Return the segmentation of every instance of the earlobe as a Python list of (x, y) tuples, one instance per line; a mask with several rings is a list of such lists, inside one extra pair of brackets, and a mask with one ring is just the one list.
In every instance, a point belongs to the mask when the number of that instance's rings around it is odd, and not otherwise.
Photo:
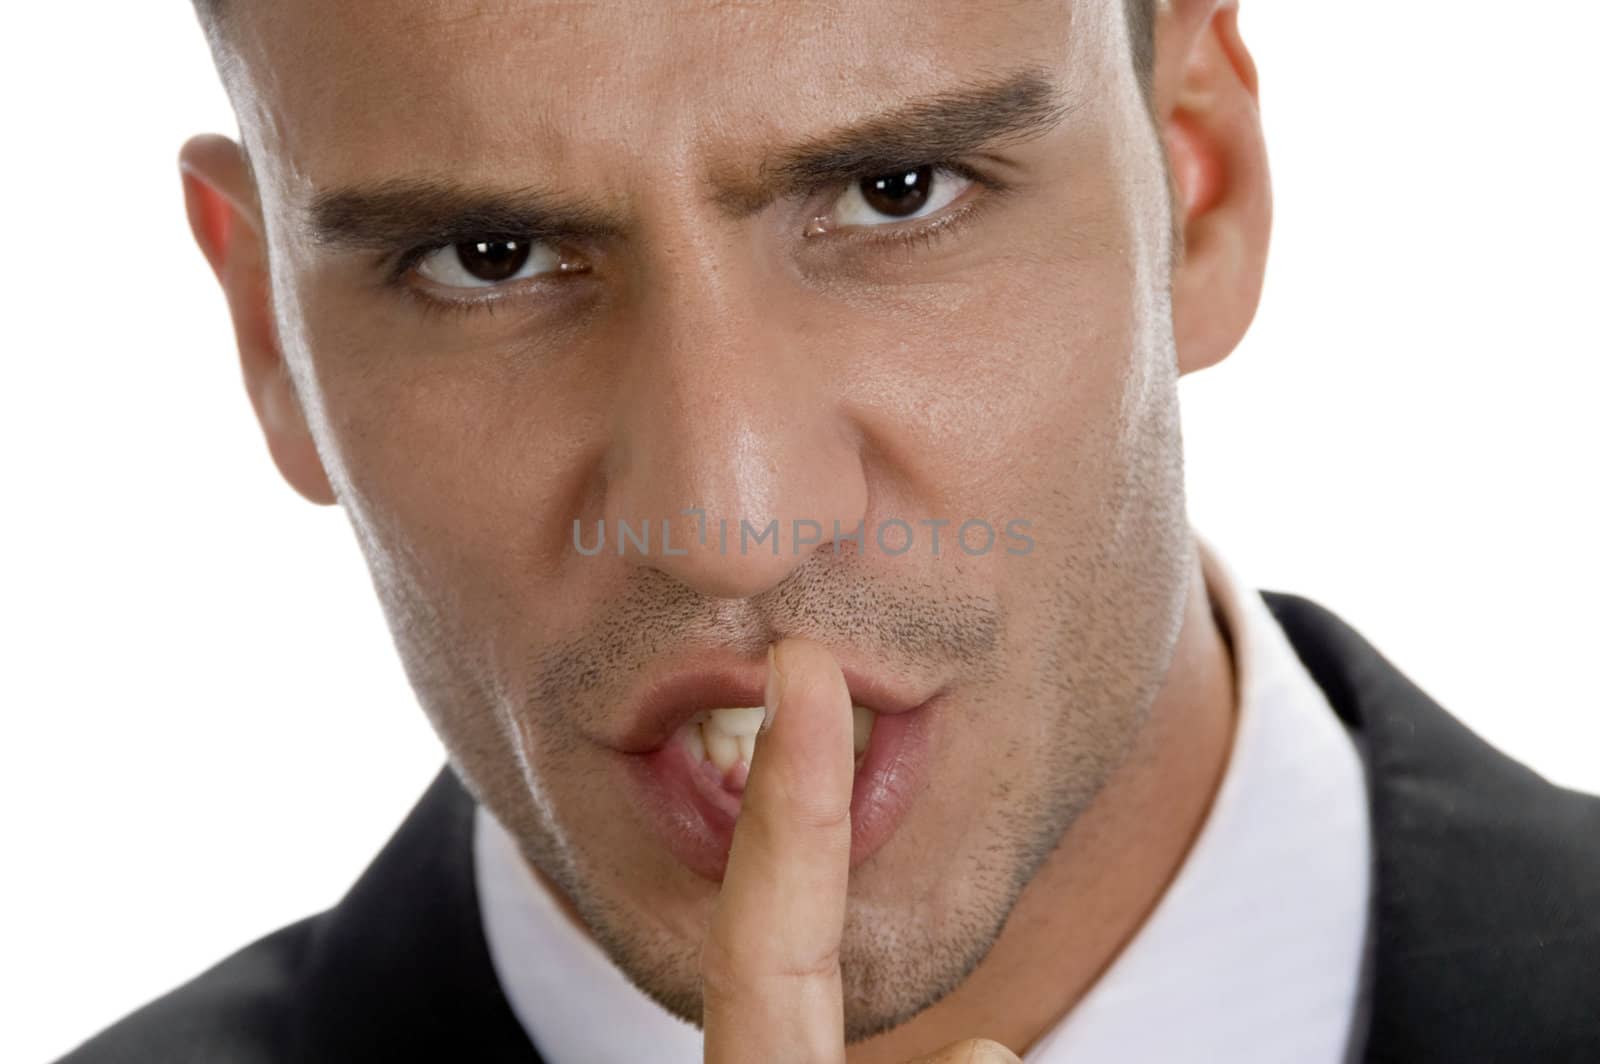
[(1238, 33), (1236, 4), (1214, 0), (1175, 3), (1158, 43), (1158, 105), (1172, 178), (1174, 223), (1182, 238), (1173, 273), (1173, 318), (1180, 373), (1188, 373), (1219, 362), (1238, 345), (1255, 314), (1262, 287), (1271, 222), (1270, 180), (1259, 116), (1255, 67)]
[(254, 181), (239, 145), (219, 135), (194, 136), (183, 147), (179, 160), (188, 218), (193, 236), (224, 291), (232, 317), (245, 385), (275, 464), (290, 485), (309, 501), (328, 506), (338, 501), (316, 449), (282, 353), (272, 315), (271, 291)]

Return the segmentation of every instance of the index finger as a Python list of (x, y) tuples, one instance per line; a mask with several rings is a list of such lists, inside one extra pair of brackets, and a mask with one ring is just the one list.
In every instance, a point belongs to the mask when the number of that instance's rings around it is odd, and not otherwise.
[(849, 873), (851, 795), (854, 772), (853, 726), (850, 693), (838, 665), (825, 648), (805, 640), (789, 639), (770, 651), (767, 691), (768, 729), (759, 736), (750, 766), (723, 883), (702, 954), (704, 1058), (709, 1064), (748, 1060), (842, 1062), (844, 1058), (842, 982), (839, 961)]

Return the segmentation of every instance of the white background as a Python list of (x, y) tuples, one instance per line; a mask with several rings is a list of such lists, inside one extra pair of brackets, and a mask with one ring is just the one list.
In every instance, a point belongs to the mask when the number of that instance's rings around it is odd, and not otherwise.
[[(31, 3), (8, 10), (0, 66), (6, 119), (3, 383), (3, 545), (4, 871), (0, 916), (0, 1059), (42, 1061), (268, 930), (333, 903), (367, 862), (441, 764), (442, 752), (411, 697), (343, 514), (303, 504), (275, 475), (241, 388), (225, 306), (187, 232), (174, 158), (189, 133), (237, 130), (186, 2)], [(1560, 782), (1600, 791), (1600, 699), (1595, 692), (1597, 565), (1597, 249), (1592, 42), (1600, 36), (1600, 8), (1571, 0), (1246, 3), (1241, 24), (1258, 60), (1278, 206), (1264, 306), (1247, 341), (1226, 363), (1184, 383), (1193, 519), (1251, 584), (1306, 593), (1343, 614), (1437, 698), (1491, 740)]]

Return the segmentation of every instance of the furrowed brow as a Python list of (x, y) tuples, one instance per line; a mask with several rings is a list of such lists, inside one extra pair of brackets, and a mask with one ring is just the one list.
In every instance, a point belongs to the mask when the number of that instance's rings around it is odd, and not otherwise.
[[(882, 173), (948, 160), (1043, 135), (1061, 123), (1075, 109), (1044, 70), (1030, 67), (1007, 77), (960, 86), (900, 106), (857, 123), (776, 151), (745, 175), (719, 175), (712, 178), (714, 200), (735, 217), (756, 212), (775, 199)], [(317, 195), (307, 210), (306, 227), (315, 242), (337, 249), (382, 251), (454, 244), (496, 235), (555, 241), (618, 236), (625, 231), (625, 220), (608, 209), (536, 187), (502, 190), (433, 179), (394, 178), (371, 185), (331, 189)]]
[(1075, 108), (1044, 69), (1029, 67), (1009, 76), (952, 88), (882, 113), (852, 125), (777, 151), (747, 176), (714, 178), (715, 200), (735, 215), (755, 212), (776, 198), (926, 164), (950, 160), (1007, 144), (1016, 144), (1045, 134), (1060, 124)]
[(532, 187), (504, 191), (430, 179), (395, 178), (372, 185), (333, 189), (318, 194), (306, 211), (306, 227), (313, 239), (324, 246), (347, 250), (388, 250), (455, 244), (494, 235), (553, 240), (616, 235), (622, 228), (622, 221), (607, 210)]

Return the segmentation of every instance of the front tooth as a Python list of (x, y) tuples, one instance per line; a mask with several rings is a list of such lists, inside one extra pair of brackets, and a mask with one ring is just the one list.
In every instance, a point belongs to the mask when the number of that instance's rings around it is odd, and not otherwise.
[[(756, 738), (765, 715), (764, 706), (715, 709), (706, 712), (702, 726), (691, 730), (689, 749), (699, 757), (708, 759), (724, 772), (741, 760), (748, 765), (752, 760)], [(855, 704), (852, 708), (854, 752), (860, 756), (867, 748), (876, 718), (874, 711)]]
[(738, 762), (740, 755), (740, 743), (739, 738), (707, 723), (702, 729), (706, 753), (713, 764), (723, 772), (730, 770)]
[(692, 758), (696, 761), (706, 760), (707, 750), (704, 738), (702, 724), (697, 721), (689, 726), (686, 737), (687, 747)]
[(763, 706), (748, 707), (716, 709), (709, 711), (707, 719), (710, 726), (732, 736), (753, 736), (757, 734), (766, 712)]
[(865, 751), (868, 745), (876, 714), (864, 706), (857, 705), (853, 707), (854, 745), (855, 753), (859, 755)]

